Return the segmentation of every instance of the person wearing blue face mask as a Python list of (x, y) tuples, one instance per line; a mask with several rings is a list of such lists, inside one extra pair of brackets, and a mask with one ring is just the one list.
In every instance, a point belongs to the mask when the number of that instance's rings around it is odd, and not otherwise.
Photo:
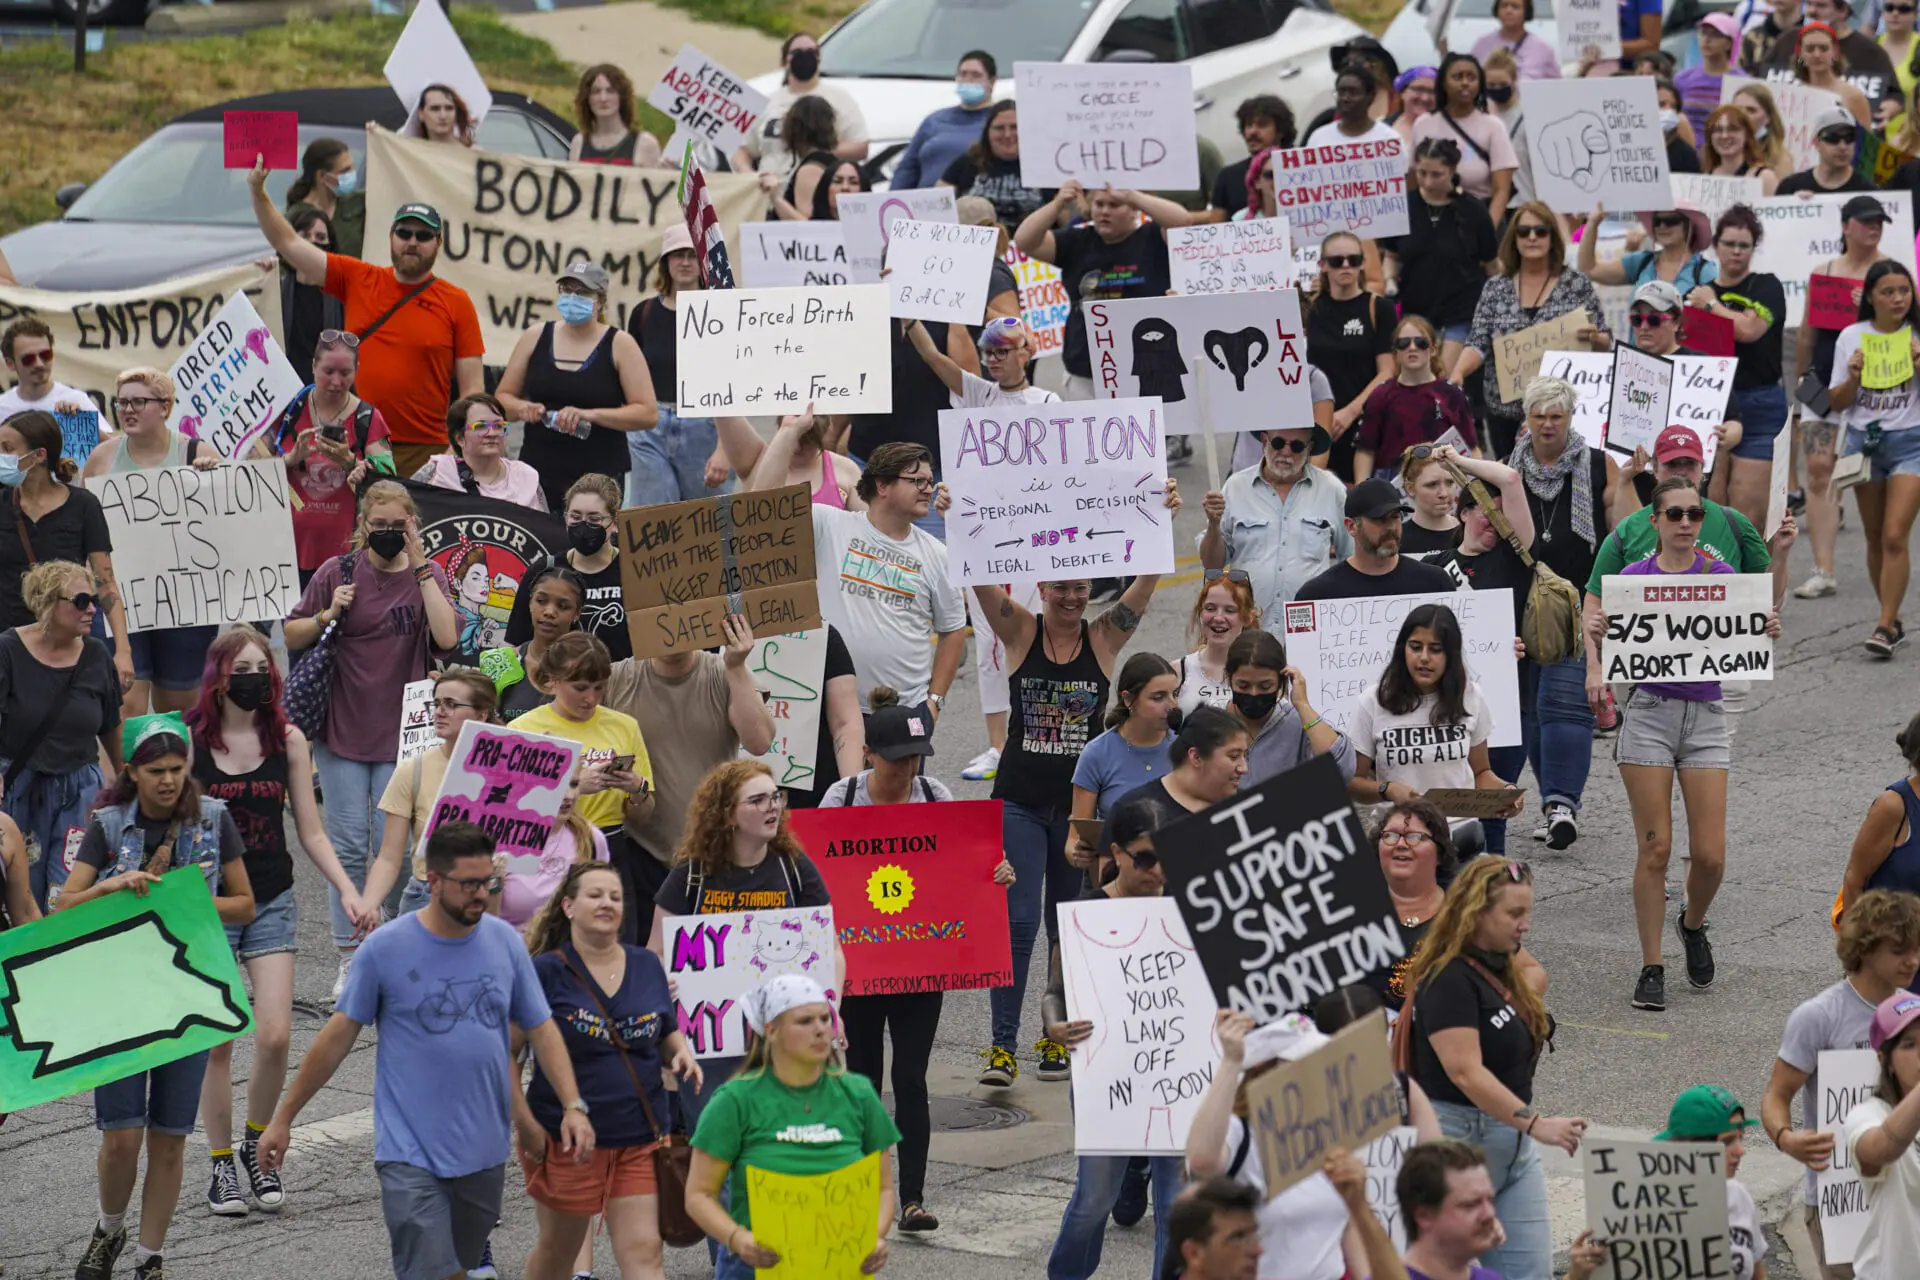
[(300, 173), (286, 193), (286, 216), (293, 223), (304, 210), (311, 209), (324, 216), (332, 233), (328, 248), (349, 257), (360, 258), (364, 241), (365, 197), (360, 174), (348, 145), (336, 138), (321, 138), (309, 144), (303, 153)]
[(496, 392), (509, 417), (527, 424), (519, 459), (539, 472), (549, 509), (561, 510), (573, 482), (590, 472), (620, 478), (631, 466), (626, 433), (653, 429), (660, 415), (645, 357), (632, 335), (604, 321), (609, 275), (602, 267), (582, 258), (569, 264), (558, 278), (557, 319), (521, 335)]
[(930, 187), (981, 137), (982, 113), (992, 105), (998, 67), (992, 55), (980, 49), (962, 54), (957, 67), (955, 89), (960, 104), (933, 112), (920, 123), (891, 176), (890, 185), (895, 191)]

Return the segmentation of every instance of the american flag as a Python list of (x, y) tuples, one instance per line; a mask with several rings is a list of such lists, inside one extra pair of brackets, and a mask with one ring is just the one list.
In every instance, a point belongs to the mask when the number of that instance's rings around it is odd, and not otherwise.
[(704, 174), (694, 161), (693, 146), (689, 140), (684, 154), (679, 191), (689, 230), (700, 256), (703, 286), (709, 289), (732, 289), (735, 284), (722, 228), (705, 184)]

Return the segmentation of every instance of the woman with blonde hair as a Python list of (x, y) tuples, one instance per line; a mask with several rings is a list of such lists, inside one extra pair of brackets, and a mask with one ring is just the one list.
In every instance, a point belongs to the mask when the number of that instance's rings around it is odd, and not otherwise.
[(633, 82), (621, 68), (608, 62), (588, 67), (580, 76), (574, 100), (575, 119), (578, 131), (569, 145), (569, 159), (584, 163), (623, 166), (656, 167), (662, 162), (661, 143), (650, 133), (636, 128), (635, 95)]
[(1750, 80), (1734, 94), (1732, 105), (1738, 107), (1747, 118), (1764, 158), (1765, 167), (1780, 175), (1791, 173), (1796, 169), (1786, 139), (1786, 128), (1775, 99), (1766, 84)]
[(1767, 149), (1763, 146), (1747, 113), (1738, 106), (1728, 104), (1713, 109), (1704, 122), (1701, 152), (1704, 172), (1711, 176), (1756, 177), (1762, 182), (1762, 196), (1772, 196), (1781, 175), (1769, 165)]
[(1469, 449), (1478, 450), (1473, 413), (1464, 391), (1446, 380), (1440, 335), (1422, 315), (1406, 314), (1395, 324), (1391, 341), (1396, 377), (1376, 387), (1368, 397), (1356, 445), (1354, 477), (1361, 481), (1396, 469), (1405, 450), (1434, 442), (1450, 428), (1459, 434)]

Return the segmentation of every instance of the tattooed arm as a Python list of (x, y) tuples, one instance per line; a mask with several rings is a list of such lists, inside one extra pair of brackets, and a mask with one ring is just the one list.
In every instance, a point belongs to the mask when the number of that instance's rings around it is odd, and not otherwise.
[(1144, 575), (1134, 578), (1120, 598), (1094, 621), (1089, 631), (1095, 654), (1102, 668), (1110, 675), (1120, 652), (1131, 639), (1150, 603), (1160, 575)]

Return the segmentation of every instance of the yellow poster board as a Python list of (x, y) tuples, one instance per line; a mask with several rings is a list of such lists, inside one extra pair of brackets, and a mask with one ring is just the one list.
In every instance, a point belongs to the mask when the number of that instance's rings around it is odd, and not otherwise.
[(1869, 330), (1861, 335), (1861, 350), (1864, 360), (1860, 385), (1869, 389), (1886, 389), (1901, 386), (1913, 378), (1912, 335), (1908, 328), (1904, 327), (1894, 333), (1884, 334)]
[(877, 1246), (882, 1153), (876, 1152), (836, 1172), (810, 1176), (785, 1175), (749, 1166), (745, 1169), (754, 1241), (780, 1256), (776, 1266), (755, 1270), (760, 1280), (862, 1280), (861, 1265)]

